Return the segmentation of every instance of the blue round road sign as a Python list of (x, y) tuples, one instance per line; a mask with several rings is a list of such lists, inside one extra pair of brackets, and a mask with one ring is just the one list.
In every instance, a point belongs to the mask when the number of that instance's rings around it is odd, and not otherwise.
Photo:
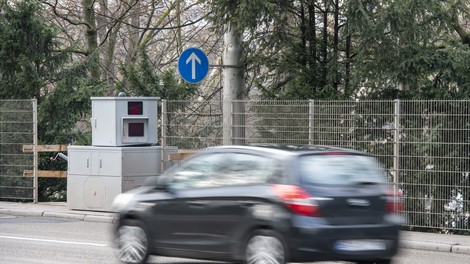
[(178, 62), (178, 70), (182, 78), (186, 81), (190, 83), (198, 83), (204, 79), (208, 72), (209, 65), (207, 57), (201, 49), (195, 48), (187, 48), (180, 56)]

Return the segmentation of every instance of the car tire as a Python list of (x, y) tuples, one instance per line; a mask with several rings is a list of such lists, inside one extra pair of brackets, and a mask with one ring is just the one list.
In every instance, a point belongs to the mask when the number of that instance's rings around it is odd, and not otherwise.
[(285, 264), (287, 260), (287, 252), (285, 244), (283, 239), (281, 235), (275, 231), (269, 230), (256, 230), (249, 235), (245, 242), (244, 250), (245, 264)]
[(117, 258), (123, 263), (130, 264), (146, 264), (149, 256), (149, 238), (148, 233), (146, 228), (140, 221), (134, 220), (125, 220), (121, 224), (116, 231), (115, 242), (117, 252), (116, 253)]

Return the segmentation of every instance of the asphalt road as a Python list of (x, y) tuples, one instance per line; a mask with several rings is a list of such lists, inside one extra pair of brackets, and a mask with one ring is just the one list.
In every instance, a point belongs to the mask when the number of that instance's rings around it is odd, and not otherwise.
[[(99, 223), (57, 218), (37, 217), (18, 217), (6, 215), (0, 215), (0, 263), (5, 264), (29, 263), (40, 264), (57, 264), (62, 263), (75, 264), (99, 264), (118, 263), (114, 256), (112, 247), (110, 246), (112, 225), (107, 223)], [(461, 264), (470, 263), (470, 255), (429, 251), (402, 249), (396, 260), (396, 264)], [(214, 262), (158, 257), (152, 257), (148, 263), (189, 264), (214, 263)], [(343, 263), (341, 262), (320, 262), (324, 264), (331, 263)]]

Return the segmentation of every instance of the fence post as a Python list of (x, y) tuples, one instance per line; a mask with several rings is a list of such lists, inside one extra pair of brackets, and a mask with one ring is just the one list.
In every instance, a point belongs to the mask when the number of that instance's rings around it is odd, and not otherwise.
[(313, 145), (313, 141), (314, 135), (313, 136), (314, 130), (313, 132), (314, 126), (314, 100), (310, 99), (309, 102), (309, 114), (308, 137), (309, 137), (308, 140), (309, 145)]
[(39, 185), (38, 180), (38, 151), (37, 147), (38, 143), (38, 127), (37, 106), (37, 99), (35, 98), (33, 99), (32, 100), (32, 104), (33, 124), (33, 176), (33, 203), (38, 203), (38, 195), (39, 197), (38, 190)]
[(401, 100), (398, 99), (394, 100), (394, 137), (393, 158), (393, 171), (394, 169), (393, 179), (394, 191), (398, 190), (397, 189), (399, 177), (400, 160), (399, 155), (400, 155), (399, 151), (400, 143), (400, 101)]
[(246, 132), (245, 134), (246, 118), (245, 101), (243, 100), (233, 100), (232, 107), (232, 144), (237, 145), (244, 145), (246, 141)]
[(161, 139), (161, 143), (162, 149), (165, 149), (167, 144), (167, 104), (167, 100), (165, 99), (163, 99), (161, 105), (161, 133), (160, 137)]
[(222, 122), (223, 128), (223, 145), (232, 145), (232, 123), (233, 105), (233, 101), (231, 100), (223, 100), (223, 124)]
[(168, 120), (167, 119), (167, 100), (163, 98), (161, 105), (161, 136), (160, 134), (161, 142), (161, 148), (162, 146), (161, 153), (161, 158), (160, 162), (161, 162), (160, 172), (163, 172), (165, 167), (165, 160), (167, 156), (166, 154), (167, 138), (167, 125)]

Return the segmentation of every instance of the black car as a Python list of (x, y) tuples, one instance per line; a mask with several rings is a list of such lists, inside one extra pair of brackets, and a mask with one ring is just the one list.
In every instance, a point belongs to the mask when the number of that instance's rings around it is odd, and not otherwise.
[(264, 264), (282, 264), (288, 262), (306, 262), (332, 260), (341, 260), (359, 263), (389, 263), (398, 251), (401, 201), (394, 193), (384, 170), (375, 158), (364, 153), (346, 149), (307, 145), (258, 145), (254, 146), (222, 146), (202, 150), (158, 177), (155, 183), (132, 190), (116, 197), (114, 205), (120, 216), (115, 228), (114, 241), (118, 258), (125, 263), (145, 263), (150, 255)]

